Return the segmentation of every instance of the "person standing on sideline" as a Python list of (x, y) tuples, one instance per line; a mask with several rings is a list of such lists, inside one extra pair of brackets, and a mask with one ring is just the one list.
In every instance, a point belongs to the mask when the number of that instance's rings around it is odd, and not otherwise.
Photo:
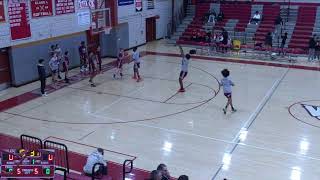
[(315, 39), (316, 35), (312, 35), (314, 36), (311, 38), (310, 37), (309, 44), (309, 48), (308, 61), (310, 62), (314, 60), (315, 52), (316, 43)]
[(134, 74), (133, 79), (137, 79), (137, 82), (140, 82), (141, 80), (140, 73), (139, 75), (140, 61), (140, 54), (137, 50), (137, 47), (134, 47), (133, 49), (133, 53), (132, 57), (134, 64), (134, 68), (133, 66), (134, 72)]
[(84, 72), (88, 71), (87, 66), (87, 48), (84, 41), (82, 41), (81, 44), (78, 49), (80, 58), (80, 72)]
[(230, 87), (234, 86), (234, 83), (228, 78), (230, 74), (230, 71), (227, 69), (225, 69), (221, 71), (223, 78), (220, 83), (220, 87), (221, 85), (223, 88), (224, 94), (227, 99), (227, 103), (225, 107), (223, 110), (224, 114), (226, 114), (228, 106), (230, 105), (231, 107), (232, 112), (236, 112), (236, 110), (233, 106), (232, 99), (232, 88)]
[(47, 96), (47, 93), (45, 92), (46, 84), (46, 74), (45, 67), (43, 63), (44, 63), (44, 59), (40, 59), (39, 58), (37, 67), (38, 69), (38, 73), (41, 85), (41, 92), (42, 96)]
[(102, 60), (101, 53), (101, 49), (100, 44), (97, 48), (96, 52), (97, 56), (98, 63), (99, 67), (99, 70), (101, 74), (103, 73), (102, 70)]
[(90, 78), (89, 82), (91, 83), (91, 87), (96, 87), (95, 83), (93, 82), (95, 81), (93, 81), (97, 74), (98, 63), (97, 56), (93, 51), (90, 51), (89, 54), (89, 58), (90, 74)]
[(69, 54), (67, 50), (64, 54), (63, 63), (63, 69), (65, 73), (65, 82), (68, 83), (69, 83), (68, 73), (70, 61), (69, 60), (68, 54)]
[(281, 14), (279, 14), (275, 21), (275, 33), (277, 36), (278, 38), (280, 34), (281, 36), (282, 31), (281, 33), (281, 28), (283, 24), (283, 21), (280, 15)]
[(181, 46), (179, 44), (180, 53), (182, 58), (181, 65), (181, 69), (179, 77), (179, 82), (180, 88), (178, 92), (185, 92), (184, 86), (183, 83), (184, 78), (186, 77), (188, 73), (189, 61), (191, 57), (190, 53), (185, 55), (183, 50)]
[(57, 88), (55, 84), (57, 80), (57, 73), (59, 65), (59, 61), (58, 60), (57, 55), (55, 52), (53, 56), (50, 60), (49, 62), (49, 66), (52, 74), (52, 84), (55, 89)]
[(60, 44), (56, 44), (55, 47), (55, 52), (57, 56), (59, 64), (58, 68), (57, 73), (59, 79), (62, 79), (60, 75), (60, 70), (61, 68), (60, 67), (62, 63), (62, 50), (59, 45)]
[(281, 52), (284, 56), (285, 53), (284, 52), (284, 46), (285, 46), (288, 34), (286, 31), (285, 34), (281, 36), (282, 39), (281, 44), (281, 48), (280, 46), (281, 50)]

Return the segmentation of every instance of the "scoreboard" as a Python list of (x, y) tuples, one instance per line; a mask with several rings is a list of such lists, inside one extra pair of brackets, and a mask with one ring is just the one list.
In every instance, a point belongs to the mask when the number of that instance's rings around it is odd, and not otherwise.
[(55, 159), (55, 154), (54, 150), (46, 149), (31, 150), (19, 149), (7, 149), (3, 150), (0, 150), (0, 177), (5, 178), (54, 178), (55, 163), (54, 165)]

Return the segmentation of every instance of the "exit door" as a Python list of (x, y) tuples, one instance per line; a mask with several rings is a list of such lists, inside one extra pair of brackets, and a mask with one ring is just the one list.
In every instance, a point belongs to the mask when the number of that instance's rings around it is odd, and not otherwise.
[(156, 40), (156, 18), (154, 17), (150, 17), (152, 18), (147, 18), (146, 21), (146, 41), (148, 42)]
[(9, 60), (9, 56), (8, 49), (4, 48), (2, 49), (0, 49), (0, 90), (8, 87), (11, 83), (10, 65)]

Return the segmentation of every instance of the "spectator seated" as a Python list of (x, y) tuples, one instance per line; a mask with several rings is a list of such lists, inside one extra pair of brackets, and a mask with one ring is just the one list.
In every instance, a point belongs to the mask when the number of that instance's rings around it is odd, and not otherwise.
[(103, 157), (104, 153), (103, 149), (99, 148), (97, 150), (93, 152), (88, 156), (87, 161), (84, 167), (83, 166), (83, 170), (87, 176), (100, 176), (107, 175), (107, 163), (104, 159)]
[(258, 12), (260, 11), (256, 11), (251, 20), (250, 19), (250, 24), (257, 24), (261, 21), (262, 15)]

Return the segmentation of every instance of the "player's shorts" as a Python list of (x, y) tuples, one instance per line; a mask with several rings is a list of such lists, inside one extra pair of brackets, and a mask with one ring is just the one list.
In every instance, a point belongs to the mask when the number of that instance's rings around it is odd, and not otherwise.
[(140, 63), (135, 63), (134, 66), (134, 72), (137, 72), (140, 67)]
[(232, 94), (230, 93), (224, 93), (224, 94), (227, 98), (231, 98), (232, 96)]
[(52, 74), (56, 74), (58, 70), (52, 70)]
[(179, 77), (181, 79), (183, 79), (187, 76), (188, 72), (181, 71)]
[(67, 65), (63, 64), (63, 70), (64, 72), (68, 71), (68, 69)]

